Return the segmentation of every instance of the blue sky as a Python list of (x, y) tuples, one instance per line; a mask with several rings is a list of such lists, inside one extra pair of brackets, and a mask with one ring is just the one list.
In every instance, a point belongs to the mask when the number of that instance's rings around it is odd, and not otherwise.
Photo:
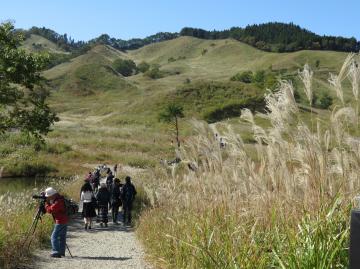
[(16, 27), (26, 29), (32, 26), (44, 26), (52, 29), (62, 34), (66, 33), (77, 40), (88, 40), (105, 33), (117, 38), (127, 39), (135, 37), (144, 37), (160, 31), (177, 32), (183, 27), (188, 26), (201, 28), (209, 30), (215, 29), (220, 30), (236, 26), (244, 27), (249, 24), (260, 23), (272, 21), (292, 22), (319, 34), (340, 35), (347, 37), (353, 36), (360, 40), (360, 0), (274, 0), (207, 0), (114, 0), (34, 0), (0, 0), (0, 20), (14, 19)]

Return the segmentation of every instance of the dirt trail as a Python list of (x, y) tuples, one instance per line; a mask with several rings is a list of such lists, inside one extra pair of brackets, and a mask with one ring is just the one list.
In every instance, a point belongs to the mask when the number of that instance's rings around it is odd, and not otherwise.
[[(71, 258), (68, 251), (66, 251), (66, 257), (60, 258), (52, 258), (49, 256), (51, 251), (50, 249), (40, 251), (36, 253), (34, 269), (69, 269), (73, 268), (80, 269), (111, 269), (126, 268), (151, 269), (152, 267), (147, 264), (144, 259), (145, 255), (140, 244), (135, 235), (133, 228), (125, 226), (122, 223), (117, 225), (110, 222), (108, 227), (102, 228), (94, 222), (91, 230), (85, 230), (80, 212), (74, 219), (68, 227), (67, 240), (67, 244), (74, 258)], [(109, 221), (111, 220), (111, 216), (109, 216)]]
[(32, 268), (41, 269), (69, 269), (73, 268), (80, 269), (99, 269), (131, 268), (148, 269), (152, 268), (144, 262), (144, 253), (136, 237), (132, 228), (124, 227), (122, 224), (116, 225), (110, 222), (108, 228), (102, 228), (97, 224), (90, 230), (84, 230), (82, 219), (79, 215), (69, 227), (67, 239), (67, 243), (74, 258), (70, 257), (68, 251), (66, 251), (66, 257), (60, 258), (52, 258), (49, 256), (51, 249), (43, 250), (36, 253), (35, 261), (37, 261)]

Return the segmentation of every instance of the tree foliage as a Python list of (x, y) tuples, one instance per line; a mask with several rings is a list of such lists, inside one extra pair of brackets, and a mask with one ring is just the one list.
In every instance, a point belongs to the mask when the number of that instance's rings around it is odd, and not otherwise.
[(113, 67), (116, 71), (124, 76), (130, 76), (134, 74), (136, 72), (137, 68), (135, 62), (131, 60), (122, 59), (118, 59), (113, 62)]
[(357, 52), (360, 48), (360, 43), (354, 38), (349, 38), (330, 36), (321, 36), (302, 28), (292, 23), (287, 24), (283, 23), (271, 22), (273, 23), (257, 24), (251, 25), (244, 28), (236, 27), (227, 30), (219, 31), (208, 31), (201, 29), (186, 27), (180, 31), (180, 36), (191, 36), (204, 39), (218, 39), (233, 38), (265, 51), (284, 52), (296, 51), (305, 49), (320, 50), (330, 50), (350, 52)]
[(174, 125), (176, 134), (176, 139), (178, 147), (180, 147), (179, 132), (179, 124), (178, 119), (184, 117), (183, 108), (181, 105), (177, 104), (170, 104), (165, 107), (165, 108), (159, 115), (159, 120), (162, 121), (175, 124)]
[(42, 55), (27, 53), (23, 50), (19, 48), (23, 39), (22, 34), (14, 29), (14, 27), (10, 22), (0, 24), (0, 134), (10, 130), (20, 130), (33, 135), (38, 138), (42, 138), (42, 135), (46, 135), (50, 130), (51, 125), (57, 120), (55, 113), (51, 111), (46, 102), (49, 92), (43, 87), (44, 81), (39, 72), (46, 66), (48, 58)]

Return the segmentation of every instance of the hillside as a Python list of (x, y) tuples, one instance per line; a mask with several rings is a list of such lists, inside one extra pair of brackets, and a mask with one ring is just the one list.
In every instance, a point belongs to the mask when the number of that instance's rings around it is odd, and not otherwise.
[[(122, 89), (129, 88), (137, 89), (132, 91), (134, 99), (130, 99), (138, 105), (133, 107), (136, 113), (149, 113), (142, 108), (147, 108), (155, 113), (166, 99), (167, 95), (182, 86), (187, 81), (191, 83), (198, 81), (227, 81), (238, 72), (249, 70), (253, 71), (262, 70), (271, 70), (277, 77), (292, 78), (296, 80), (298, 70), (307, 62), (315, 71), (315, 86), (319, 92), (329, 91), (327, 79), (330, 72), (338, 72), (347, 54), (342, 52), (324, 51), (301, 51), (290, 53), (273, 53), (261, 51), (250, 46), (232, 39), (220, 40), (207, 40), (190, 37), (180, 37), (176, 39), (148, 45), (136, 50), (121, 52), (105, 45), (96, 46), (86, 53), (48, 70), (44, 73), (55, 88), (82, 96), (111, 90), (128, 98), (129, 91), (122, 91)], [(141, 73), (126, 78), (115, 72), (112, 68), (113, 61), (120, 58), (133, 60), (137, 63), (146, 62), (152, 65), (157, 64), (164, 74), (162, 78), (156, 79), (147, 78)], [(142, 93), (136, 96), (135, 92)]]
[(67, 54), (67, 52), (66, 52), (56, 44), (53, 42), (41, 36), (33, 34), (31, 34), (30, 37), (26, 38), (23, 43), (22, 48), (29, 51), (34, 52), (46, 51), (47, 52), (54, 53)]

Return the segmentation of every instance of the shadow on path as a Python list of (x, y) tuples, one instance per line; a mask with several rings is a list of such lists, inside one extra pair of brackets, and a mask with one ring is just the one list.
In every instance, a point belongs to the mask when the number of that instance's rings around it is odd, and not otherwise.
[(74, 258), (84, 259), (95, 260), (110, 260), (119, 261), (123, 261), (128, 260), (133, 258), (131, 257), (111, 257), (97, 256), (99, 257), (93, 256), (95, 257), (89, 256), (74, 256)]

